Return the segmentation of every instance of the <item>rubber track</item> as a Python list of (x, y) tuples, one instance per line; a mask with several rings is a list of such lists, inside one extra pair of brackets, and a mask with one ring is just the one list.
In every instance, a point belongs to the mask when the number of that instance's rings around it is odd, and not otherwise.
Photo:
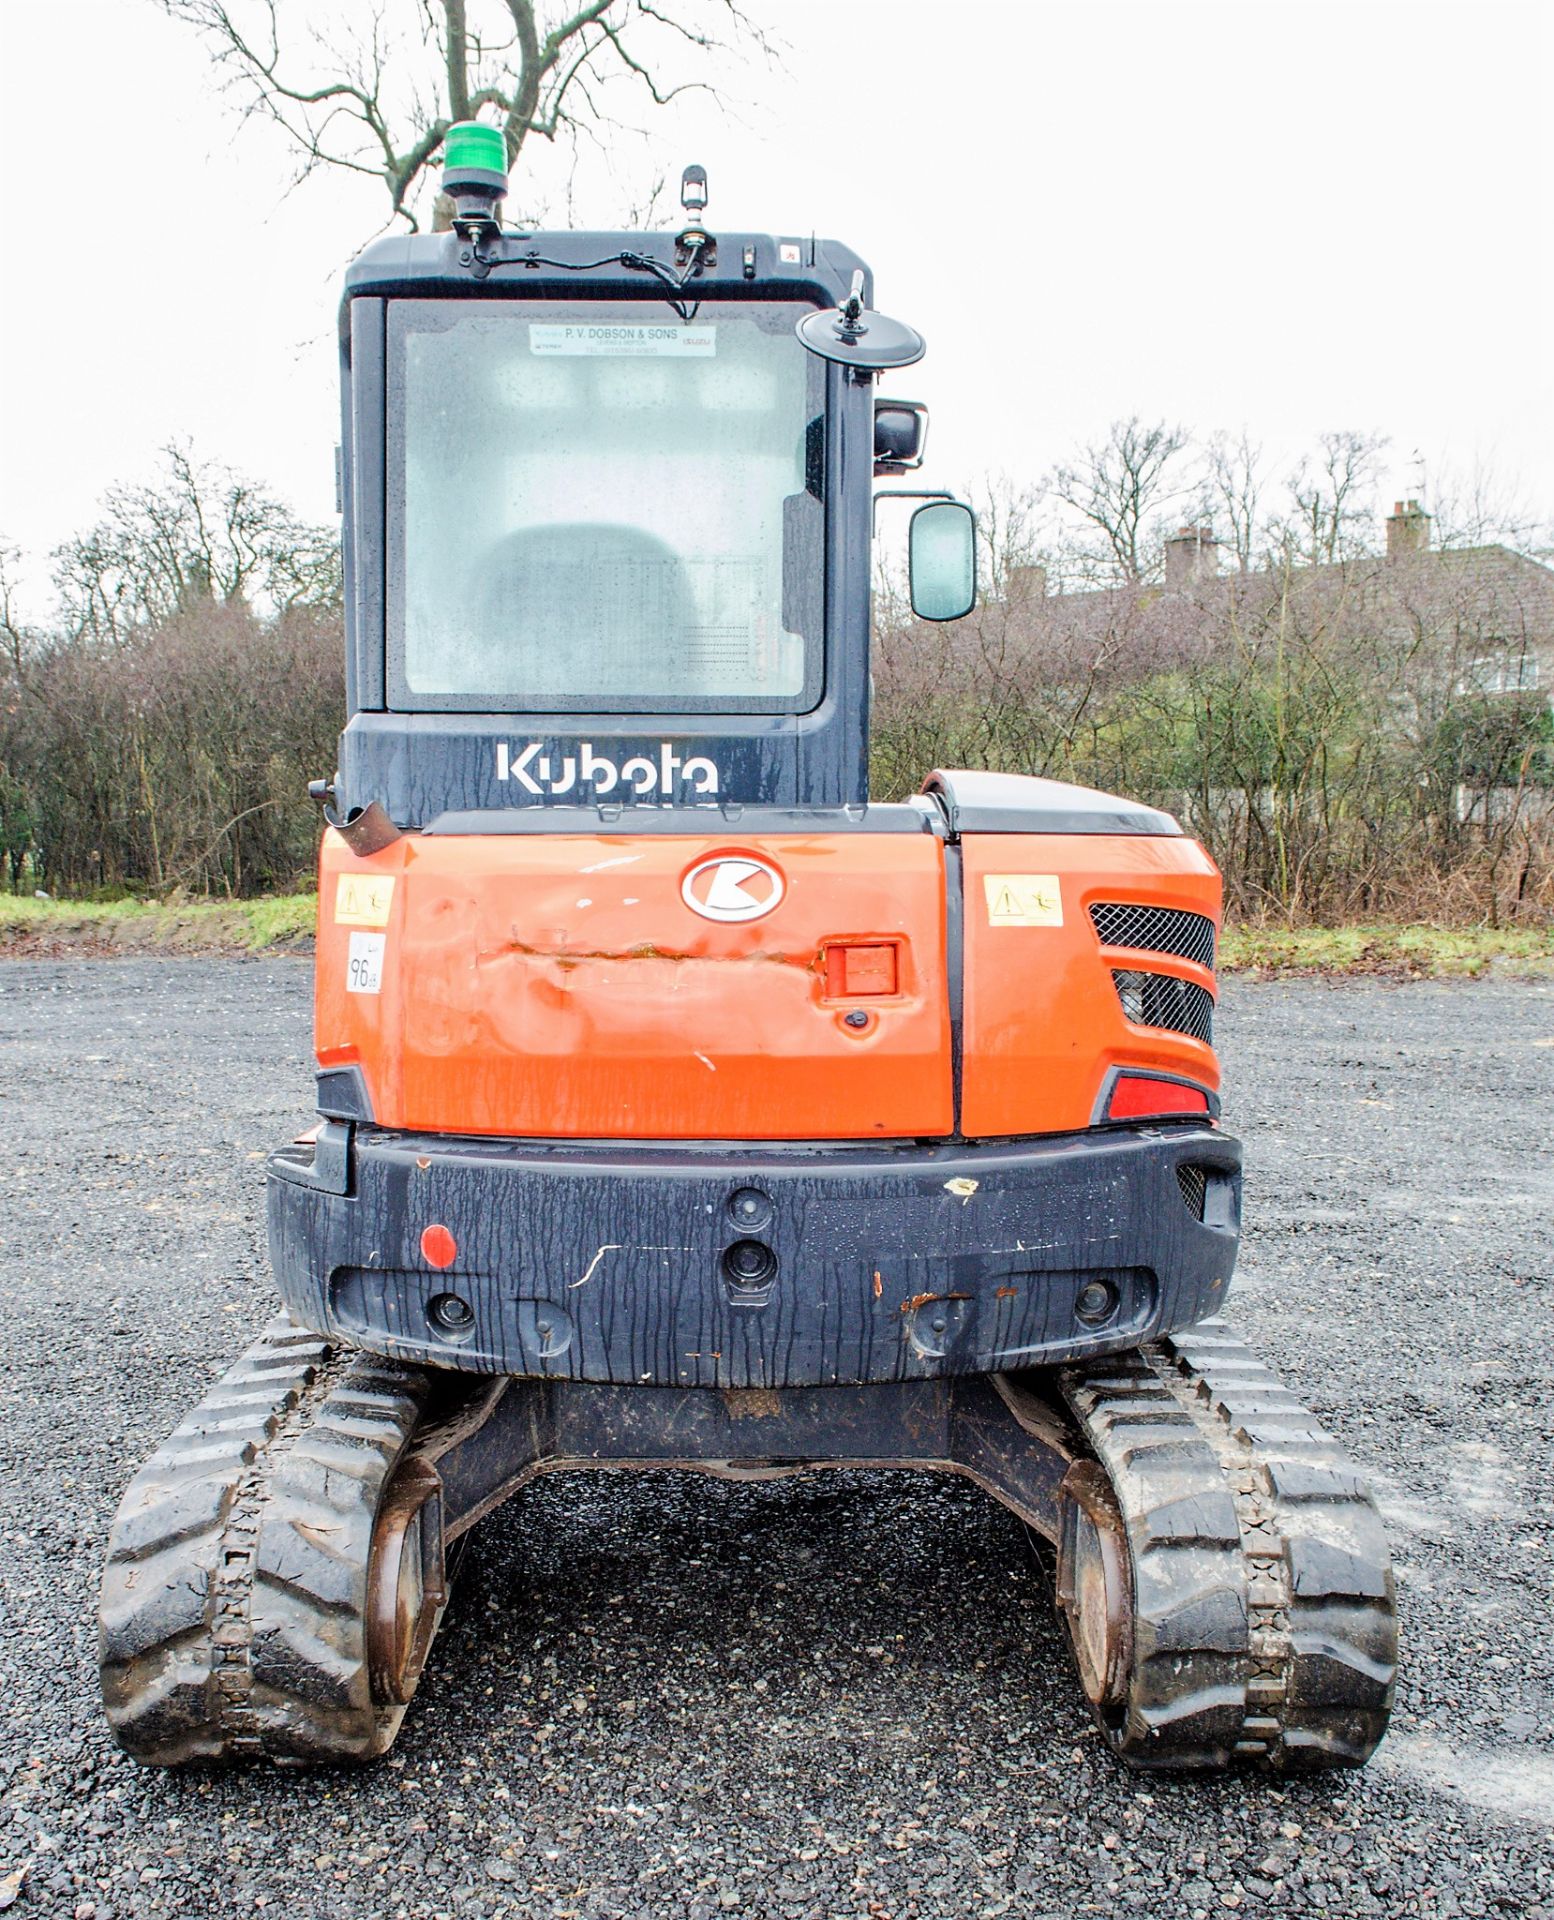
[(1113, 1751), (1135, 1767), (1203, 1771), (1242, 1763), (1285, 1773), (1364, 1764), (1386, 1730), (1393, 1694), (1397, 1645), (1393, 1582), (1385, 1537), (1374, 1503), (1355, 1470), (1305, 1407), (1217, 1319), (1135, 1352), (1060, 1373), (1063, 1392), (1111, 1483), (1129, 1533), (1134, 1572), (1134, 1656), (1126, 1702), (1096, 1713)]
[(130, 1483), (111, 1531), (101, 1597), (101, 1675), (107, 1717), (120, 1744), (140, 1761), (163, 1765), (267, 1758), (290, 1763), (368, 1759), (390, 1745), (405, 1710), (380, 1708), (372, 1698), (366, 1660), (364, 1613), (372, 1527), (383, 1491), (414, 1429), (430, 1387), (425, 1372), (368, 1355), (339, 1351), (280, 1317), (213, 1387)]

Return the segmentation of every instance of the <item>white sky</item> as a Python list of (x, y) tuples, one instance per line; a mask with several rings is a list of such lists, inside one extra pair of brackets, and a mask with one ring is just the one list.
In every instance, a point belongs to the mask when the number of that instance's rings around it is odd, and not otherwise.
[[(710, 225), (844, 238), (874, 264), (879, 304), (927, 334), (929, 359), (891, 385), (932, 405), (931, 481), (964, 485), (997, 468), (1026, 479), (1128, 412), (1239, 431), (1287, 451), (1325, 429), (1355, 427), (1389, 434), (1395, 456), (1384, 496), (1417, 491), (1416, 448), (1432, 473), (1487, 460), (1542, 516), (1554, 515), (1549, 22), (1554, 9), (1510, 0), (1094, 4), (1079, 0), (746, 0), (790, 45), (784, 69), (731, 77), (747, 106), (730, 118), (695, 103), (655, 118), (674, 166), (699, 158), (711, 174)], [(198, 41), (145, 0), (70, 0), (70, 5), (0, 7), (0, 178), (8, 266), (0, 306), (0, 535), (35, 557), (89, 521), (104, 486), (147, 474), (170, 435), (266, 480), (310, 518), (330, 517), (336, 416), (333, 314), (340, 266), (382, 219), (378, 185), (325, 174), (287, 194), (292, 160), (273, 129), (239, 125)], [(620, 190), (583, 182), (579, 215), (609, 225), (642, 176)], [(340, 19), (366, 0), (332, 0)]]

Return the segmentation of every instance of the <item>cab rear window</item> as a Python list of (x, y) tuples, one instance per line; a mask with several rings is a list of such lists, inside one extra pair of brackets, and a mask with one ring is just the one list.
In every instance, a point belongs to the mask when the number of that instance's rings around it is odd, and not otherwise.
[(517, 711), (805, 710), (818, 700), (823, 610), (822, 371), (793, 335), (801, 305), (705, 302), (685, 324), (658, 304), (402, 301), (389, 307), (389, 668), (392, 706)]

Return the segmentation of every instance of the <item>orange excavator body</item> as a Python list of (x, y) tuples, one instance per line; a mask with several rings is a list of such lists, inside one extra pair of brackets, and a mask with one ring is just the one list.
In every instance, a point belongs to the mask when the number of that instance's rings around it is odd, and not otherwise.
[(348, 718), (324, 802), (316, 972), (317, 1132), (271, 1161), (270, 1241), (278, 1285), (296, 1321), (401, 1360), (447, 1369), (630, 1386), (812, 1389), (1032, 1368), (1127, 1347), (1200, 1318), (1224, 1297), (1238, 1237), (1240, 1147), (1222, 1131), (1212, 1021), (1220, 880), (1207, 854), (1158, 808), (1033, 775), (941, 768), (908, 800), (870, 794), (871, 602), (876, 507), (905, 501), (909, 602), (922, 621), (955, 622), (978, 603), (970, 510), (940, 492), (874, 486), (922, 462), (925, 409), (876, 393), (875, 376), (919, 357), (921, 336), (873, 309), (867, 266), (838, 242), (686, 230), (677, 269), (639, 236), (563, 235), (488, 254), (470, 225), (461, 240), (384, 244), (351, 268), (343, 310)]
[[(1110, 1073), (1118, 1067), (1160, 1071), (1217, 1090), (1218, 1066), (1206, 1039), (1128, 1020), (1111, 972), (1139, 966), (1213, 990), (1213, 973), (1187, 958), (1102, 945), (1089, 907), (1118, 899), (1219, 920), (1219, 876), (1193, 840), (1080, 834), (965, 835), (958, 876), (934, 834), (812, 833), (758, 838), (588, 834), (406, 836), (363, 859), (331, 830), (322, 851), (316, 984), (319, 1065), (360, 1069), (377, 1126), (457, 1135), (642, 1140), (864, 1140), (944, 1138), (956, 1130), (948, 928), (953, 887), (965, 930), (959, 1133), (968, 1140), (1063, 1132), (1091, 1126)], [(778, 872), (781, 897), (758, 919), (722, 923), (702, 916), (685, 897), (698, 868), (744, 857)], [(364, 941), (374, 962), (370, 985), (360, 975)]]

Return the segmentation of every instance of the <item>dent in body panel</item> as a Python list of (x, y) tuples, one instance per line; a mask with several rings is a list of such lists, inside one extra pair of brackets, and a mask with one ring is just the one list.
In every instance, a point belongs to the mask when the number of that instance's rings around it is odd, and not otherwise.
[[(759, 1138), (919, 1136), (949, 1129), (949, 1030), (944, 988), (942, 857), (938, 840), (922, 834), (768, 836), (748, 844), (731, 838), (515, 835), (408, 836), (381, 857), (401, 866), (382, 1003), (365, 1015), (338, 994), (328, 928), (319, 955), (320, 1055), (361, 1058), (379, 1122), (454, 1133)], [(683, 882), (700, 862), (755, 852), (787, 874), (788, 885), (769, 912), (742, 923), (705, 920), (682, 899)], [(835, 940), (889, 940), (902, 956), (896, 991), (871, 1002), (867, 1026), (845, 1025), (828, 993), (824, 955)], [(324, 888), (350, 853), (326, 842)]]

